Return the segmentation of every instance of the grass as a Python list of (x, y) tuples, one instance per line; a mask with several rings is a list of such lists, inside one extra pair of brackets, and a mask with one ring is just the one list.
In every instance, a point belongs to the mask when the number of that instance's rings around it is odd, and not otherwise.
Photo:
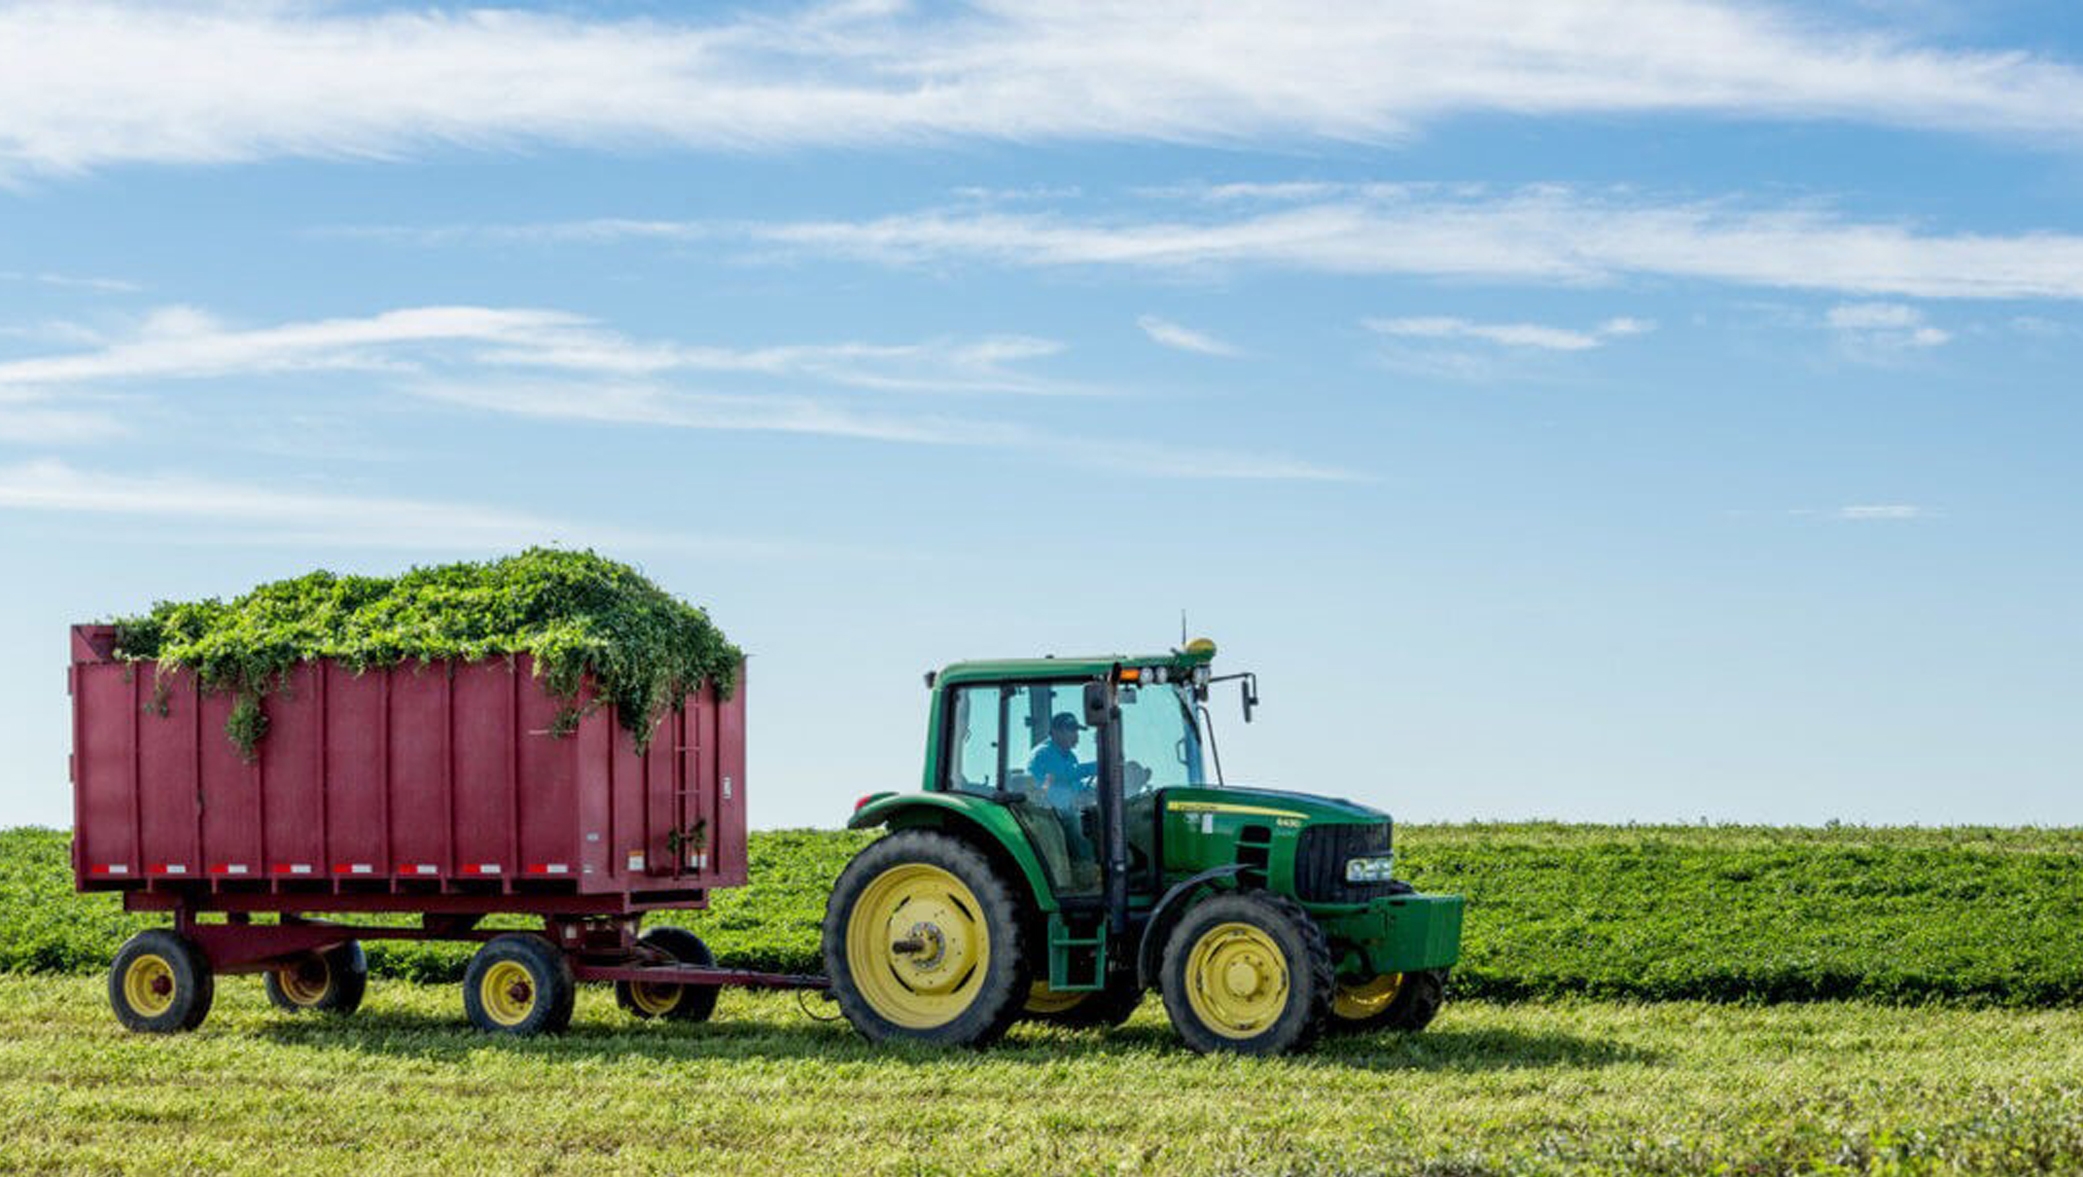
[[(1464, 959), (1453, 978), (1458, 995), (1498, 1000), (1565, 997), (1772, 1002), (1845, 999), (2043, 1007), (2083, 1005), (2083, 831), (2019, 829), (1781, 829), (1757, 827), (1634, 827), (1503, 824), (1401, 827), (1398, 851), (1409, 877), (1425, 889), (1460, 892), (1469, 898)], [(717, 894), (712, 911), (686, 917), (727, 963), (784, 971), (818, 971), (818, 925), (830, 883), (868, 834), (790, 830), (752, 835), (750, 887)], [(111, 896), (73, 894), (63, 834), (43, 830), (0, 831), (0, 971), (97, 972), (129, 931), (159, 921), (123, 916)], [(455, 946), (374, 944), (371, 962), (384, 975), (441, 981), (459, 976), (465, 951)]]
[(1177, 1047), (1154, 1000), (1114, 1034), (1018, 1027), (1004, 1046), (981, 1053), (869, 1047), (840, 1024), (810, 1021), (788, 996), (729, 993), (709, 1026), (634, 1023), (598, 988), (585, 992), (572, 1033), (554, 1040), (489, 1040), (463, 1028), (457, 988), (379, 981), (353, 1019), (294, 1018), (267, 1007), (255, 978), (227, 978), (205, 1029), (176, 1039), (128, 1035), (115, 1027), (98, 977), (16, 976), (0, 983), (0, 1171), (923, 1173), (992, 1172), (1548, 1174), (1553, 1173), (2033, 1173), (2083, 1170), (2083, 1011), (1887, 1007), (1864, 1002), (1777, 1005), (1586, 1002), (1457, 1003), (1423, 1036), (1333, 1040), (1311, 1056), (1281, 1060), (1197, 1057)]

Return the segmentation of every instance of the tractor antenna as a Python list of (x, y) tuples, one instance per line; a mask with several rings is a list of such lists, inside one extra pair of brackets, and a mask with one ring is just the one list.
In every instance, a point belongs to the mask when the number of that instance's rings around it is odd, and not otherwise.
[(1186, 611), (1183, 607), (1180, 612), (1180, 632), (1181, 648), (1183, 649), (1189, 640), (1188, 634), (1187, 615)]

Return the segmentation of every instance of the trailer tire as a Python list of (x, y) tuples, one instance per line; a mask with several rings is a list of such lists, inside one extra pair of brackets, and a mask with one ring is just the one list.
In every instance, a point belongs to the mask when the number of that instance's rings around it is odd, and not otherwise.
[[(715, 985), (651, 984), (640, 982), (618, 981), (613, 985), (617, 1004), (637, 1018), (699, 1022), (707, 1021), (713, 1014), (721, 989)], [(644, 930), (639, 937), (640, 942), (666, 952), (676, 963), (712, 967), (715, 962), (712, 952), (696, 934), (686, 929), (668, 926), (660, 926)]]
[(575, 1003), (576, 983), (569, 960), (561, 951), (540, 935), (506, 932), (486, 942), (471, 959), (464, 978), (463, 993), (466, 1016), (480, 1031), (524, 1037), (563, 1031), (569, 1024)]
[(822, 925), (822, 951), (834, 998), (854, 1028), (871, 1041), (908, 1040), (949, 1046), (983, 1046), (999, 1038), (1018, 1016), (1029, 995), (1028, 965), (1023, 950), (1023, 915), (1012, 890), (984, 854), (962, 839), (931, 830), (902, 830), (887, 835), (856, 854), (836, 881)]
[(345, 1016), (357, 1011), (364, 997), (367, 984), (367, 956), (358, 941), (350, 940), (324, 951), (307, 954), (296, 962), (264, 975), (264, 985), (268, 1000), (278, 1008), (291, 1013), (316, 1012)]
[(194, 941), (170, 930), (156, 929), (138, 933), (123, 945), (112, 962), (109, 978), (109, 999), (119, 1022), (132, 1032), (171, 1033), (193, 1030), (205, 1020), (214, 1000), (214, 977), (207, 958)]
[(1294, 900), (1262, 891), (1222, 894), (1201, 901), (1186, 912), (1168, 937), (1161, 968), (1161, 992), (1168, 1015), (1187, 1045), (1197, 1051), (1276, 1055), (1306, 1049), (1319, 1036), (1330, 1013), (1335, 981), (1328, 942), (1321, 927)]

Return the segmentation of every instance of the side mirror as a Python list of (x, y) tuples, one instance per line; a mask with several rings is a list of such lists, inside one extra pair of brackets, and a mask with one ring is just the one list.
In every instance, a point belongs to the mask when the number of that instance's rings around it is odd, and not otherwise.
[(1083, 695), (1084, 725), (1095, 728), (1103, 727), (1109, 722), (1111, 705), (1109, 683), (1096, 681), (1085, 683)]
[(1252, 722), (1254, 711), (1260, 702), (1256, 685), (1255, 675), (1248, 675), (1240, 681), (1243, 721), (1248, 723)]

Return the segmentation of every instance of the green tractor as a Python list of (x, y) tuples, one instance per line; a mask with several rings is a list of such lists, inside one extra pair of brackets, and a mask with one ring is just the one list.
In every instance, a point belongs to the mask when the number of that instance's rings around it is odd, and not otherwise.
[[(823, 923), (823, 953), (833, 992), (850, 1022), (869, 1039), (986, 1044), (1023, 1017), (1079, 1026), (1118, 1026), (1155, 987), (1177, 1031), (1194, 1050), (1273, 1054), (1303, 1049), (1325, 1030), (1423, 1029), (1441, 1006), (1447, 969), (1458, 960), (1462, 898), (1420, 894), (1394, 876), (1389, 815), (1344, 799), (1224, 786), (1206, 702), (1213, 682), (1239, 681), (1247, 722), (1258, 699), (1254, 675), (1213, 676), (1214, 644), (1201, 639), (1159, 656), (960, 662), (926, 678), (932, 693), (923, 792), (863, 797), (849, 825), (890, 831), (857, 854), (837, 880)], [(1204, 771), (1204, 747), (1216, 766), (1212, 782)]]

